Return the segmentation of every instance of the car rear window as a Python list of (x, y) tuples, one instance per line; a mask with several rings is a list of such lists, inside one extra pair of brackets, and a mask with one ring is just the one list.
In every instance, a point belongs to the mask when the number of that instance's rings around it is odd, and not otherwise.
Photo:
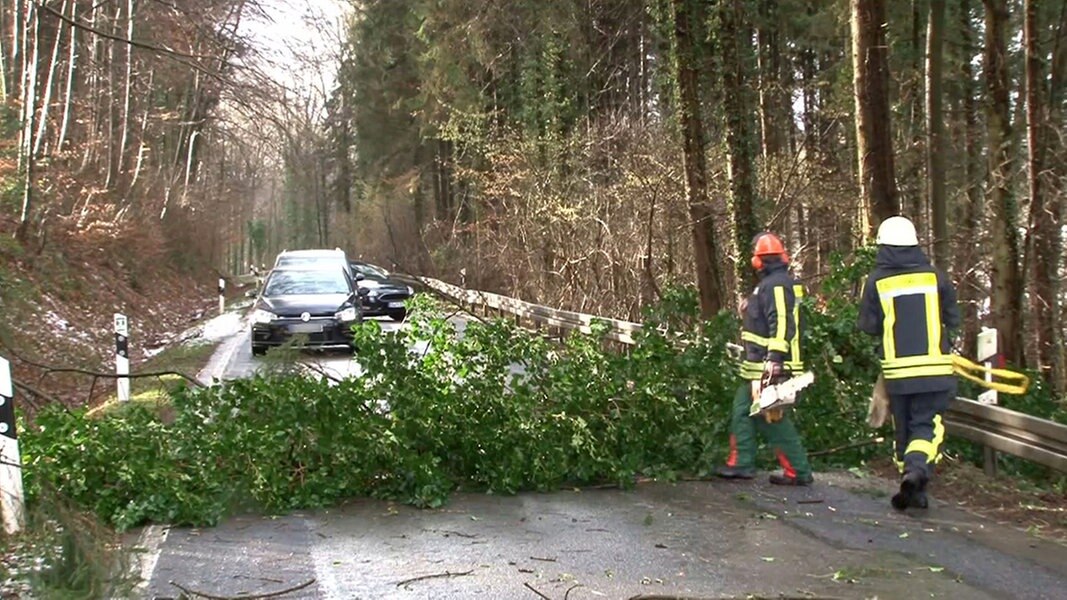
[(287, 271), (275, 271), (268, 280), (264, 292), (265, 296), (345, 294), (351, 293), (343, 271), (329, 270)]

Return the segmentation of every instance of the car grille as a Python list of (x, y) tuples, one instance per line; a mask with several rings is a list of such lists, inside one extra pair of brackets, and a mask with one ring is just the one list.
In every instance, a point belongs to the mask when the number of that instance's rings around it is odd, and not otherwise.
[(395, 301), (401, 301), (409, 299), (409, 295), (405, 293), (388, 293), (380, 296), (379, 295), (379, 299), (384, 302)]

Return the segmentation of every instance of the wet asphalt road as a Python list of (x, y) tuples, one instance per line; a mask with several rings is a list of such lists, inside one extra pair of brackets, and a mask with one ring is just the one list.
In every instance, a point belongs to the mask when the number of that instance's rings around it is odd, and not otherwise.
[[(504, 497), (458, 492), (443, 509), (421, 510), (382, 501), (358, 499), (338, 508), (267, 517), (242, 515), (209, 529), (151, 527), (142, 532), (139, 568), (146, 580), (141, 595), (146, 598), (178, 598), (180, 586), (220, 597), (266, 594), (311, 583), (280, 598), (379, 599), (545, 598), (575, 600), (598, 598), (743, 598), (747, 596), (833, 598), (1067, 598), (1067, 548), (936, 503), (925, 515), (896, 513), (889, 508), (887, 483), (846, 474), (822, 474), (813, 488), (782, 489), (764, 482), (721, 482), (647, 483), (629, 491), (602, 489)], [(263, 363), (250, 355), (246, 333), (223, 344), (203, 376), (225, 379), (248, 376)], [(334, 376), (358, 376), (360, 370), (349, 355), (307, 355)]]

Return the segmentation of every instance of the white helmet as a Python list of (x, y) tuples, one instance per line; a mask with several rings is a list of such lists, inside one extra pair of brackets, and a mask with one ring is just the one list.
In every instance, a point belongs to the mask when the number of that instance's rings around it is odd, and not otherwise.
[(901, 216), (894, 216), (884, 220), (880, 225), (877, 232), (876, 241), (877, 245), (902, 246), (918, 246), (918, 241), (915, 226), (909, 219)]

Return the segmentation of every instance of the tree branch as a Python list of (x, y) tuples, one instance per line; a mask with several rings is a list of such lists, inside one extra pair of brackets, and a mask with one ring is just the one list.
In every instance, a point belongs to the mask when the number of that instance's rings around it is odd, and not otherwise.
[(214, 595), (189, 589), (172, 580), (169, 583), (180, 590), (185, 594), (201, 597), (210, 600), (257, 600), (276, 597), (303, 589), (308, 587), (314, 583), (317, 579), (313, 578), (303, 583), (283, 590), (268, 593), (253, 595), (225, 596)]

